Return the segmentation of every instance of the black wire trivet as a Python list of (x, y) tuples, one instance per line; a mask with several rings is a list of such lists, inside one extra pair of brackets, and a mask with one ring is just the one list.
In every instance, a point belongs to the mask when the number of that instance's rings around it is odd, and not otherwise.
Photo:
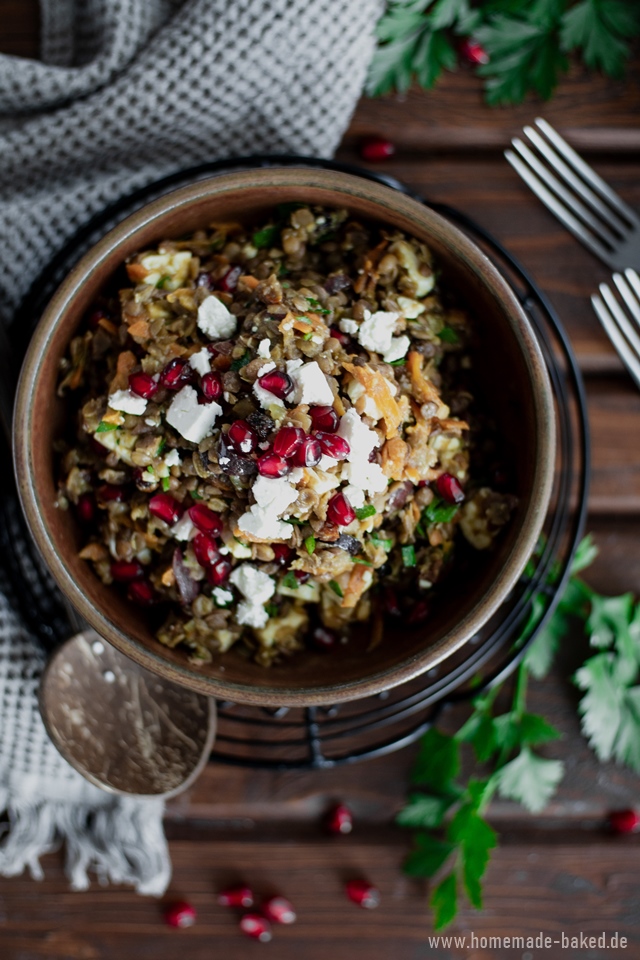
[[(9, 333), (15, 356), (22, 358), (37, 321), (53, 292), (78, 259), (111, 227), (147, 202), (180, 185), (234, 170), (278, 166), (315, 166), (362, 176), (408, 194), (451, 220), (484, 250), (511, 286), (531, 322), (547, 366), (555, 399), (557, 423), (557, 457), (554, 487), (538, 551), (506, 602), (468, 644), (423, 676), (380, 695), (332, 707), (269, 709), (219, 702), (217, 737), (212, 759), (239, 766), (283, 769), (324, 768), (383, 755), (415, 741), (433, 722), (444, 706), (469, 698), (507, 677), (520, 661), (527, 648), (547, 622), (567, 582), (574, 552), (584, 529), (588, 491), (589, 439), (584, 387), (568, 338), (551, 304), (511, 254), (481, 227), (452, 207), (423, 199), (394, 178), (337, 162), (288, 156), (249, 157), (206, 163), (168, 176), (118, 200), (82, 227), (42, 272), (21, 305)], [(29, 628), (49, 651), (69, 636), (70, 628), (56, 587), (38, 560), (25, 525), (9, 472), (5, 470), (0, 508), (0, 557), (18, 610)], [(538, 616), (537, 623), (523, 643), (518, 641)]]

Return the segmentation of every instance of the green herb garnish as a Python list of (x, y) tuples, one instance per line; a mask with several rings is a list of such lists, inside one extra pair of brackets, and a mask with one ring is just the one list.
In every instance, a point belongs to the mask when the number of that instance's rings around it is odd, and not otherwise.
[(157, 451), (157, 456), (160, 456), (163, 452), (166, 446), (166, 438), (161, 436)]
[(344, 594), (340, 585), (335, 580), (331, 580), (328, 584), (329, 586), (338, 597), (343, 598)]
[(413, 545), (406, 545), (401, 548), (402, 559), (404, 566), (408, 568), (416, 566), (416, 558), (415, 549)]
[(197, 501), (201, 501), (203, 499), (200, 494), (195, 490), (190, 491), (191, 498)]
[(310, 297), (306, 297), (307, 301), (311, 306), (314, 312), (321, 314), (329, 314), (331, 311), (322, 307), (320, 303), (317, 299)]
[(277, 616), (279, 612), (279, 608), (277, 604), (273, 603), (265, 603), (265, 609), (269, 616), (272, 617)]
[(313, 335), (313, 331), (309, 331), (303, 335), (303, 339), (306, 341), (310, 341)]
[(172, 278), (168, 275), (164, 275), (158, 279), (155, 285), (157, 289), (165, 289), (168, 283), (170, 283)]
[(432, 502), (422, 510), (422, 521), (428, 524), (437, 523), (445, 523), (450, 522), (459, 510), (458, 504), (450, 504), (446, 502), (440, 497), (436, 496)]
[(252, 243), (256, 248), (261, 249), (266, 248), (272, 245), (278, 236), (279, 230), (278, 225), (273, 225), (264, 228), (254, 233), (252, 237)]
[(170, 488), (170, 477), (165, 477), (163, 478), (162, 479), (162, 488), (165, 492), (169, 490)]
[(391, 549), (393, 541), (390, 539), (380, 537), (377, 532), (371, 532), (371, 540), (376, 544), (380, 546), (388, 552)]
[(301, 520), (296, 517), (291, 517), (287, 518), (283, 518), (284, 522), (290, 523), (290, 524), (298, 526), (304, 526), (306, 521)]
[(101, 433), (113, 431), (118, 429), (118, 425), (109, 423), (101, 420), (96, 430), (96, 434)]
[(251, 352), (247, 349), (244, 354), (240, 357), (232, 361), (230, 369), (234, 371), (238, 371), (243, 367), (248, 364), (251, 359)]
[(401, 358), (397, 360), (395, 360), (390, 362), (390, 365), (396, 367), (405, 366), (406, 364), (406, 358)]
[(372, 562), (362, 558), (358, 557), (352, 557), (352, 562), (355, 564), (365, 565), (366, 566), (371, 567), (373, 566)]
[(282, 580), (282, 585), (290, 589), (298, 589), (299, 583), (293, 571), (289, 571)]
[(449, 326), (444, 326), (437, 335), (442, 342), (450, 344), (458, 344), (460, 341), (459, 337), (455, 329)]
[(376, 514), (376, 508), (371, 504), (367, 504), (362, 507), (355, 509), (356, 516), (358, 520), (363, 520), (367, 518)]
[(316, 540), (314, 536), (308, 536), (304, 541), (305, 547), (309, 555), (313, 554), (315, 550), (316, 544)]

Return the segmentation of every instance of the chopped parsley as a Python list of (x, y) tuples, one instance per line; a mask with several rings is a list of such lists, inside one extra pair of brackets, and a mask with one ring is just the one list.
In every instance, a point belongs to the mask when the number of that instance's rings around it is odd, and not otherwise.
[(455, 329), (449, 326), (445, 326), (438, 334), (438, 338), (443, 342), (450, 344), (459, 344), (460, 339)]
[(279, 608), (277, 604), (273, 603), (265, 603), (265, 609), (269, 617), (277, 616), (279, 612)]
[(352, 562), (355, 564), (365, 565), (366, 566), (371, 567), (373, 566), (372, 562), (359, 557), (352, 557)]
[(272, 245), (278, 236), (279, 230), (278, 225), (273, 225), (264, 228), (254, 233), (252, 239), (253, 246), (259, 249), (267, 248)]
[(390, 539), (380, 537), (377, 532), (373, 531), (371, 535), (371, 540), (377, 545), (381, 546), (384, 550), (389, 551), (392, 546), (392, 540)]
[(343, 598), (344, 594), (340, 585), (337, 581), (331, 580), (328, 585), (338, 597)]
[(101, 420), (96, 430), (96, 434), (112, 431), (118, 429), (118, 425), (109, 423)]
[(451, 521), (458, 511), (459, 505), (446, 503), (442, 498), (436, 496), (432, 502), (423, 509), (421, 521), (428, 524), (437, 523), (446, 523)]
[(243, 367), (248, 364), (251, 359), (251, 354), (249, 350), (246, 350), (243, 356), (239, 357), (232, 361), (230, 369), (234, 371), (238, 371)]
[(416, 566), (416, 558), (415, 549), (413, 545), (407, 545), (402, 547), (401, 552), (404, 566), (408, 568)]
[(189, 492), (193, 500), (199, 501), (203, 499), (197, 491), (198, 490), (193, 490)]
[(367, 504), (362, 507), (355, 509), (356, 516), (358, 520), (363, 520), (367, 518), (376, 514), (376, 508), (371, 504)]
[(315, 550), (316, 544), (316, 540), (314, 536), (308, 536), (304, 541), (305, 547), (309, 555), (313, 554)]
[(327, 309), (322, 307), (320, 303), (317, 299), (310, 297), (305, 297), (315, 313), (329, 315), (331, 311)]
[(284, 587), (291, 589), (298, 589), (299, 583), (293, 571), (289, 571), (284, 577), (281, 582)]
[(157, 450), (157, 456), (160, 456), (163, 452), (166, 446), (166, 438), (161, 436), (160, 441)]
[(303, 339), (306, 341), (312, 340), (311, 339), (313, 335), (313, 331), (309, 331), (303, 335)]
[(301, 520), (296, 517), (291, 517), (287, 518), (283, 518), (284, 522), (290, 523), (290, 524), (298, 526), (303, 526), (306, 521)]
[(155, 285), (157, 289), (165, 289), (166, 285), (171, 282), (171, 277), (168, 275), (163, 275), (159, 279)]
[(165, 492), (169, 490), (170, 488), (170, 477), (165, 477), (163, 478), (162, 479), (162, 488)]
[(405, 366), (406, 364), (406, 359), (404, 358), (399, 358), (401, 359), (395, 360), (390, 362), (390, 365), (396, 367)]

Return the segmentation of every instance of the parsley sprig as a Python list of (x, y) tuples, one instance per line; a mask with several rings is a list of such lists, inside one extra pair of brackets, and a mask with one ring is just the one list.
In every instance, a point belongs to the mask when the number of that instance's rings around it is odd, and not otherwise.
[(630, 41), (640, 33), (640, 5), (638, 0), (538, 0), (527, 4), (511, 0), (388, 0), (386, 11), (376, 27), (379, 45), (370, 67), (368, 89), (369, 95), (380, 95), (393, 90), (404, 92), (414, 80), (427, 89), (432, 88), (444, 70), (455, 69), (457, 58), (456, 45), (462, 37), (470, 37), (483, 46), (490, 62), (479, 65), (477, 73), (484, 78), (486, 99), (491, 104), (519, 103), (530, 90), (545, 99), (551, 96), (560, 76), (568, 70), (570, 54), (577, 54), (588, 68), (600, 70), (611, 77), (622, 77), (630, 52)]

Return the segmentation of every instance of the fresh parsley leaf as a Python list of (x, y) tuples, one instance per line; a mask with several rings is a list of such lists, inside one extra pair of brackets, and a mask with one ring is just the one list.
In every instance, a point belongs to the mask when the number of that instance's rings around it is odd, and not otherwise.
[(436, 873), (455, 849), (453, 844), (438, 840), (427, 833), (417, 833), (414, 838), (414, 849), (407, 858), (404, 864), (404, 870), (409, 876), (418, 877), (431, 877)]
[(355, 509), (356, 516), (358, 520), (363, 520), (367, 518), (376, 514), (376, 508), (371, 504), (367, 504), (362, 507)]
[(279, 614), (279, 608), (277, 604), (273, 603), (265, 603), (265, 609), (269, 617), (273, 617)]
[(190, 490), (190, 494), (193, 500), (197, 501), (201, 501), (203, 499), (199, 493), (195, 490)]
[(355, 564), (365, 565), (366, 566), (371, 567), (373, 566), (372, 562), (360, 557), (352, 557), (352, 562)]
[(168, 275), (164, 275), (159, 278), (155, 285), (157, 289), (165, 289), (167, 285), (171, 282), (171, 277)]
[(459, 343), (460, 341), (459, 337), (455, 329), (449, 326), (444, 326), (437, 335), (440, 340), (446, 343), (454, 345)]
[(562, 21), (560, 41), (563, 50), (568, 51), (580, 49), (586, 65), (594, 69), (600, 69), (611, 77), (622, 78), (629, 53), (629, 44), (624, 40), (635, 35), (639, 28), (638, 17), (639, 13), (637, 5), (626, 0), (583, 0), (565, 11)]
[(164, 477), (161, 482), (162, 488), (165, 492), (169, 490), (170, 488), (170, 477)]
[(293, 571), (289, 571), (283, 578), (281, 582), (283, 586), (287, 588), (297, 590), (299, 586), (299, 583)]
[(410, 795), (406, 804), (396, 818), (396, 823), (402, 827), (425, 828), (435, 828), (441, 825), (444, 817), (451, 804), (451, 800), (419, 793), (415, 793)]
[(476, 711), (457, 734), (457, 739), (472, 744), (478, 762), (486, 762), (495, 751), (498, 744), (496, 733), (496, 721), (483, 712)]
[(241, 357), (237, 358), (232, 361), (230, 369), (234, 371), (238, 371), (243, 367), (248, 364), (251, 359), (251, 354), (248, 349)]
[(252, 243), (256, 248), (261, 249), (272, 246), (278, 237), (279, 229), (277, 225), (273, 225), (264, 228), (254, 233), (252, 237)]
[(436, 790), (448, 787), (458, 774), (460, 767), (460, 756), (459, 745), (453, 737), (443, 734), (433, 726), (424, 735), (421, 741), (420, 750), (416, 759), (412, 776), (412, 783), (426, 785)]
[(401, 358), (397, 360), (395, 360), (390, 362), (390, 365), (396, 367), (405, 366), (406, 364), (406, 358)]
[(313, 335), (313, 331), (309, 331), (303, 335), (303, 340), (308, 341), (310, 341)]
[(459, 510), (459, 506), (455, 504), (449, 504), (436, 495), (433, 500), (422, 510), (422, 521), (427, 524), (436, 523), (445, 523), (450, 522)]
[(583, 732), (600, 760), (606, 761), (612, 758), (640, 772), (640, 686), (631, 686), (637, 675), (637, 661), (623, 653), (606, 651), (588, 659), (574, 676), (575, 683), (584, 693), (579, 705)]
[(96, 430), (96, 434), (113, 431), (118, 429), (118, 425), (109, 423), (102, 420), (98, 425)]
[(523, 747), (518, 756), (500, 769), (496, 775), (500, 794), (505, 798), (514, 800), (522, 804), (532, 813), (538, 813), (544, 808), (556, 789), (564, 773), (564, 765), (562, 761), (542, 758), (533, 753), (528, 747)]
[(377, 532), (373, 531), (371, 534), (371, 540), (376, 544), (380, 546), (385, 550), (388, 551), (391, 549), (393, 542), (391, 539), (381, 538)]
[(401, 548), (402, 559), (404, 567), (409, 568), (416, 566), (416, 557), (414, 545), (406, 545)]
[(330, 580), (328, 584), (329, 586), (338, 597), (343, 598), (344, 594), (340, 585), (336, 580)]
[(304, 540), (304, 544), (308, 554), (310, 555), (314, 553), (316, 545), (316, 540), (314, 536), (310, 535)]
[[(461, 855), (465, 889), (472, 905), (478, 909), (482, 907), (481, 881), (489, 861), (489, 851), (496, 846), (497, 838), (496, 833), (471, 805), (467, 804), (461, 807), (452, 820), (447, 833), (447, 838), (459, 846)], [(485, 783), (479, 784), (482, 788), (487, 787)]]
[(455, 873), (452, 872), (446, 876), (434, 890), (430, 900), (430, 904), (434, 912), (434, 928), (437, 932), (447, 926), (454, 918), (457, 912), (457, 879)]
[(623, 638), (627, 643), (630, 639), (629, 629), (635, 610), (633, 596), (631, 592), (617, 597), (606, 597), (595, 594), (591, 599), (591, 612), (586, 625), (587, 632), (591, 634), (590, 641), (593, 646), (601, 648), (609, 648), (615, 640)]

